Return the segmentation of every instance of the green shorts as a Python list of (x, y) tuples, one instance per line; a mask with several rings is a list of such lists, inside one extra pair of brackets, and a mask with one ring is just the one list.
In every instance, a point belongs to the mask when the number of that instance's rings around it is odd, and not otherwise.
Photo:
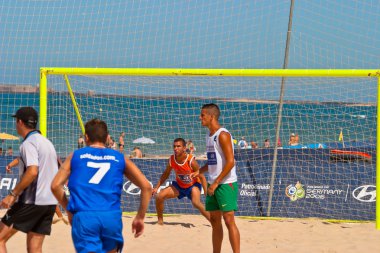
[(237, 203), (238, 191), (238, 186), (237, 182), (233, 182), (235, 183), (222, 184), (217, 187), (215, 191), (213, 196), (211, 196), (207, 195), (206, 200), (206, 210), (209, 211), (214, 211), (219, 210), (224, 212), (231, 211), (237, 211), (238, 207)]

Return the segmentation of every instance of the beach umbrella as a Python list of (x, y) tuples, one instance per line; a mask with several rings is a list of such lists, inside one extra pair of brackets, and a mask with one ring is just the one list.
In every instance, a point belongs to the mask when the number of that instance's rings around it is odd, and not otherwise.
[(0, 133), (0, 140), (18, 140), (19, 138), (19, 137), (9, 134), (5, 133)]
[(138, 138), (134, 140), (133, 141), (134, 144), (154, 144), (155, 142), (155, 141), (147, 137), (143, 137), (145, 136)]

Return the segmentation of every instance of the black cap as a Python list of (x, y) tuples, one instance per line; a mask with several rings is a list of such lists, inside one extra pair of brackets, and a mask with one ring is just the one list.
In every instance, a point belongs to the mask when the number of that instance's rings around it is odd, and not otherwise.
[(12, 115), (12, 117), (14, 117), (23, 121), (24, 123), (29, 124), (35, 127), (37, 125), (38, 119), (38, 114), (36, 110), (32, 107), (20, 107), (22, 108), (18, 109), (15, 115)]

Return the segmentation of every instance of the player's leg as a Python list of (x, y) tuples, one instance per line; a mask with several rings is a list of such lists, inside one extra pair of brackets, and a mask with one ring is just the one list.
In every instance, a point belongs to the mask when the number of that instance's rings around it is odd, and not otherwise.
[(234, 211), (230, 211), (228, 212), (223, 212), (223, 218), (225, 223), (228, 230), (230, 243), (233, 251), (235, 253), (240, 253), (240, 234), (237, 226), (235, 220)]
[(192, 205), (199, 210), (202, 215), (209, 221), (210, 221), (210, 213), (207, 211), (206, 211), (204, 206), (200, 199), (201, 193), (200, 188), (194, 185), (191, 190), (191, 197)]
[(96, 212), (89, 211), (87, 212), (78, 212), (73, 215), (72, 222), (72, 238), (74, 246), (77, 252), (102, 252), (103, 244), (100, 237), (100, 232), (103, 226), (102, 222), (99, 218), (99, 214)]
[(55, 211), (56, 205), (49, 205), (43, 206), (31, 205), (29, 209), (29, 217), (35, 217), (35, 222), (31, 228), (25, 231), (27, 234), (27, 252), (36, 253), (42, 253), (42, 248), (43, 242), (46, 235), (50, 235), (51, 233), (52, 222)]
[(122, 232), (123, 227), (122, 218), (122, 211), (111, 211), (103, 214), (98, 218), (102, 220), (101, 237), (100, 235), (103, 245), (102, 252), (112, 253), (121, 252), (124, 242)]
[(6, 247), (6, 243), (16, 232), (17, 234), (17, 230), (13, 229), (13, 227), (12, 226), (8, 226), (1, 222), (0, 223), (0, 253), (5, 253), (7, 252)]
[(62, 220), (67, 226), (68, 224), (69, 223), (67, 219), (66, 220), (62, 213), (59, 206), (57, 205), (55, 209), (55, 212), (57, 215), (59, 217), (53, 220), (53, 224), (54, 224)]
[(158, 220), (158, 224), (161, 225), (163, 225), (163, 219), (164, 203), (166, 199), (174, 198), (179, 196), (179, 192), (173, 185), (169, 185), (171, 186), (167, 187), (159, 192), (156, 197), (156, 208)]
[(223, 213), (223, 218), (225, 223), (228, 230), (230, 243), (234, 253), (240, 253), (240, 234), (237, 226), (235, 220), (234, 212), (237, 210), (237, 206), (238, 186), (236, 182), (235, 183), (223, 184), (218, 187), (215, 193), (215, 195), (220, 206), (220, 208)]
[(42, 253), (42, 247), (45, 236), (45, 235), (32, 232), (28, 232), (27, 235), (27, 252), (30, 253)]
[(211, 196), (209, 195), (206, 196), (206, 200), (205, 207), (206, 205), (206, 210), (210, 212), (210, 222), (212, 226), (212, 235), (213, 253), (220, 253), (221, 251), (223, 236), (222, 217), (222, 213), (219, 209), (219, 205), (216, 197), (215, 194)]
[(221, 251), (223, 237), (223, 233), (222, 220), (221, 222), (222, 216), (222, 212), (220, 211), (210, 211), (210, 222), (212, 226), (212, 239), (213, 249), (213, 253), (220, 253)]

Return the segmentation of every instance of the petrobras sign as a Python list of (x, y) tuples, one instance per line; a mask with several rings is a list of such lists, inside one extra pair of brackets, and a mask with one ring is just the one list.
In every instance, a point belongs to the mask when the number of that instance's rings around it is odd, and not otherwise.
[(376, 186), (372, 185), (361, 185), (353, 190), (352, 193), (352, 197), (358, 201), (363, 202), (375, 202), (376, 200)]
[(242, 196), (256, 197), (258, 195), (259, 191), (269, 191), (270, 187), (270, 185), (268, 184), (258, 184), (246, 183), (244, 182), (240, 184), (239, 195)]

